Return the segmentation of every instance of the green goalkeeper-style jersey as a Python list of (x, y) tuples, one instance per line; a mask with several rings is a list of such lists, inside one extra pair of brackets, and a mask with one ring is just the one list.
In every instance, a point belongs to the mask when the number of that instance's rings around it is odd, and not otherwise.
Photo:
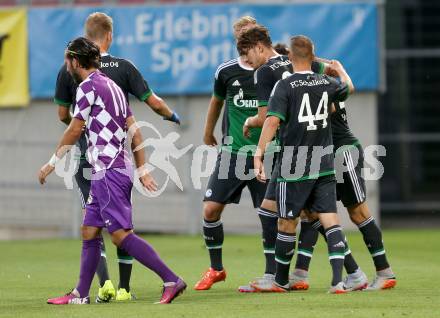
[(250, 128), (251, 137), (247, 138), (243, 136), (243, 125), (247, 118), (258, 114), (258, 103), (254, 81), (254, 70), (244, 65), (239, 57), (221, 64), (217, 69), (215, 76), (214, 89), (213, 94), (218, 98), (224, 100), (224, 110), (222, 124), (222, 131), (223, 135), (222, 142), (222, 150), (229, 150), (235, 153), (239, 153), (244, 154), (243, 151), (248, 155), (252, 155), (254, 152), (258, 143), (261, 132), (261, 128)]

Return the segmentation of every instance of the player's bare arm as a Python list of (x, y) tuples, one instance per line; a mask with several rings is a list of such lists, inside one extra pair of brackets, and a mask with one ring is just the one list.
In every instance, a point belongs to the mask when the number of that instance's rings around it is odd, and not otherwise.
[(264, 170), (263, 162), (263, 158), (266, 148), (271, 142), (275, 136), (277, 130), (280, 122), (279, 118), (275, 116), (269, 116), (264, 122), (257, 149), (254, 158), (254, 167), (257, 179), (262, 182), (266, 182), (266, 178)]
[(180, 119), (177, 113), (173, 112), (164, 100), (160, 97), (153, 93), (145, 100), (146, 104), (157, 114), (163, 117), (164, 119), (172, 121), (178, 124), (180, 124)]
[(62, 105), (58, 105), (58, 114), (59, 120), (67, 125), (69, 125), (72, 119), (69, 108)]
[(48, 175), (53, 172), (55, 168), (55, 164), (64, 156), (79, 139), (82, 133), (83, 127), (85, 123), (84, 121), (75, 118), (71, 120), (69, 125), (65, 131), (58, 146), (57, 147), (55, 152), (49, 161), (40, 169), (38, 177), (40, 184), (44, 184)]
[(157, 184), (153, 177), (149, 174), (144, 166), (146, 162), (145, 158), (145, 154), (143, 148), (139, 149), (138, 148), (141, 144), (143, 140), (140, 130), (137, 126), (134, 116), (131, 116), (126, 119), (127, 126), (129, 130), (132, 134), (132, 140), (131, 147), (133, 154), (135, 162), (136, 167), (138, 171), (140, 181), (144, 187), (148, 190), (153, 192), (157, 190)]
[(266, 116), (267, 112), (267, 106), (261, 106), (259, 107), (258, 108), (258, 114), (254, 116), (248, 118), (245, 122), (243, 126), (243, 135), (248, 138), (250, 137), (250, 128), (255, 128), (262, 127), (265, 121)]
[(340, 62), (336, 60), (332, 60), (330, 64), (329, 65), (329, 69), (337, 74), (341, 81), (342, 82), (347, 84), (349, 89), (349, 93), (352, 94), (355, 90), (354, 86), (350, 77), (346, 71), (345, 70), (343, 66)]
[(204, 134), (203, 140), (205, 144), (210, 146), (214, 146), (219, 145), (214, 135), (214, 130), (217, 122), (221, 113), (221, 110), (223, 106), (224, 101), (214, 95), (211, 98), (205, 123)]

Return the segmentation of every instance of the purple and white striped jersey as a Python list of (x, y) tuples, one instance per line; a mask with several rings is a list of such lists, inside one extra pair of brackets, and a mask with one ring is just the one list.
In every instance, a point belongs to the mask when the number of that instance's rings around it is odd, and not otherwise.
[(76, 95), (76, 103), (74, 115), (75, 118), (86, 121), (86, 134), (88, 138), (88, 143), (87, 158), (95, 172), (106, 169), (117, 168), (125, 168), (129, 159), (128, 154), (125, 148), (125, 142), (127, 134), (126, 118), (133, 116), (124, 94), (118, 85), (104, 74), (98, 70), (89, 75), (78, 87)]

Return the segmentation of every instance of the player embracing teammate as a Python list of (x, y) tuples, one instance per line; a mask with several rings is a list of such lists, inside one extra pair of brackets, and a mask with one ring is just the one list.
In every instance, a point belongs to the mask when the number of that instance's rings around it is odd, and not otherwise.
[[(360, 174), (363, 163), (363, 153), (359, 143), (351, 132), (347, 123), (344, 103), (338, 104), (338, 110), (331, 118), (333, 133), (333, 141), (338, 148), (334, 148), (336, 155), (343, 152), (344, 156), (343, 162), (347, 169), (343, 174), (344, 182), (337, 185), (337, 196), (347, 208), (354, 223), (358, 225), (364, 235), (364, 239), (373, 257), (377, 272), (377, 278), (368, 286), (368, 290), (374, 290), (390, 288), (394, 286), (396, 281), (387, 261), (381, 240), (381, 232), (370, 215), (365, 200), (365, 184)], [(283, 61), (283, 58), (276, 54), (271, 44), (267, 29), (263, 27), (257, 27), (243, 33), (239, 40), (237, 45), (241, 55), (246, 55), (248, 62), (256, 68), (255, 79), (259, 100), (259, 114), (246, 120), (243, 131), (246, 136), (249, 127), (260, 127), (266, 115), (268, 93), (277, 80), (284, 78), (289, 75), (289, 63)], [(308, 266), (313, 248), (317, 238), (316, 228), (323, 234), (326, 234), (316, 215), (312, 216), (309, 212), (310, 223), (304, 213), (300, 241), (299, 252), (296, 269), (290, 277), (290, 288), (294, 290), (299, 289), (308, 289)], [(352, 256), (344, 236), (345, 252), (344, 264), (348, 274), (344, 282), (344, 289), (349, 290), (357, 290), (365, 288), (368, 282), (366, 276), (360, 269)], [(275, 210), (274, 203), (274, 182), (278, 176), (274, 172), (269, 183), (262, 209)], [(359, 163), (355, 168), (350, 151), (359, 150)], [(317, 65), (317, 61), (312, 61), (311, 67), (314, 72), (320, 72), (325, 69), (325, 65)], [(260, 280), (252, 283), (252, 286), (266, 287), (270, 286), (272, 282)], [(337, 75), (334, 69), (332, 75)], [(327, 71), (332, 71), (329, 67)], [(368, 229), (363, 228), (368, 225)]]

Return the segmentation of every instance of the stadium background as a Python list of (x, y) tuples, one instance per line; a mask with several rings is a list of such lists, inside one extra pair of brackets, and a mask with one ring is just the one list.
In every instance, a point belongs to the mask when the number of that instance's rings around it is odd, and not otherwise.
[[(323, 16), (338, 18), (338, 8), (353, 16), (353, 21), (343, 21), (349, 26), (360, 22), (359, 30), (342, 34), (333, 34), (331, 28), (322, 33), (327, 21), (308, 26), (316, 31), (317, 54), (327, 58), (339, 58), (353, 72), (367, 65), (366, 73), (357, 75), (358, 82), (364, 81), (356, 94), (348, 101), (350, 125), (364, 146), (379, 144), (386, 146), (387, 156), (380, 158), (386, 172), (379, 182), (368, 182), (369, 204), (377, 219), (381, 220), (384, 227), (416, 227), (435, 226), (439, 219), (438, 179), (440, 172), (438, 168), (440, 134), (438, 130), (438, 91), (435, 86), (440, 83), (440, 36), (437, 18), (440, 13), (440, 5), (435, 1), (395, 1), (383, 2), (321, 1), (312, 3)], [(223, 12), (232, 8), (245, 12), (260, 9), (267, 1), (228, 2), (146, 1), (131, 0), (105, 1), (65, 1), (61, 0), (13, 1), (0, 0), (0, 14), (22, 10), (27, 28), (21, 32), (25, 40), (20, 46), (11, 46), (12, 38), (3, 41), (3, 56), (0, 62), (1, 72), (8, 67), (7, 57), (18, 58), (28, 46), (28, 55), (13, 65), (29, 66), (17, 89), (16, 98), (23, 107), (13, 107), (13, 102), (2, 103), (0, 110), (0, 140), (1, 162), (0, 187), (0, 238), (31, 238), (77, 236), (80, 222), (79, 202), (76, 192), (66, 190), (62, 179), (53, 176), (43, 189), (37, 183), (36, 172), (52, 152), (64, 128), (63, 124), (58, 121), (56, 108), (51, 99), (51, 93), (58, 69), (62, 62), (62, 49), (71, 37), (81, 35), (85, 12), (108, 11), (118, 14), (121, 10), (166, 13), (190, 10)], [(136, 228), (142, 232), (196, 233), (200, 232), (201, 200), (207, 179), (204, 177), (200, 191), (193, 188), (190, 176), (192, 153), (174, 162), (185, 186), (182, 192), (170, 182), (165, 192), (158, 198), (150, 199), (134, 193), (134, 212)], [(192, 91), (186, 82), (174, 85), (147, 71), (148, 54), (141, 51), (132, 58), (154, 90), (168, 102), (183, 118), (183, 126), (177, 128), (161, 120), (142, 104), (132, 99), (132, 107), (138, 120), (146, 120), (158, 128), (163, 136), (175, 129), (181, 136), (176, 145), (200, 144), (209, 96), (208, 91), (202, 92)], [(259, 231), (259, 222), (251, 206), (250, 197), (245, 190), (240, 205), (228, 207), (224, 217), (226, 232), (255, 233)], [(374, 33), (365, 33), (365, 20), (355, 21), (364, 7), (373, 8)], [(128, 35), (133, 21), (122, 15), (115, 22), (115, 36), (122, 30)], [(310, 5), (308, 1), (290, 3), (282, 1), (270, 1), (281, 11)], [(116, 37), (111, 54), (127, 57), (123, 47), (129, 40)], [(212, 76), (215, 67), (201, 68), (202, 76)], [(6, 15), (0, 15), (0, 34), (6, 26)], [(284, 40), (272, 30), (276, 26), (268, 23), (275, 41)], [(294, 20), (289, 27), (293, 31), (304, 26)], [(335, 51), (327, 51), (321, 46), (323, 40), (328, 49), (334, 43)], [(355, 43), (356, 50), (339, 44)], [(255, 15), (265, 25), (266, 15)], [(53, 23), (54, 28), (44, 29), (45, 23)], [(345, 213), (341, 213), (347, 226), (351, 228), (345, 217)], [(376, 57), (370, 65), (364, 61)], [(9, 80), (3, 71), (2, 81)], [(189, 47), (194, 39), (188, 39), (186, 43)], [(366, 80), (371, 75), (374, 82)], [(211, 82), (205, 82), (206, 86), (210, 88)]]

